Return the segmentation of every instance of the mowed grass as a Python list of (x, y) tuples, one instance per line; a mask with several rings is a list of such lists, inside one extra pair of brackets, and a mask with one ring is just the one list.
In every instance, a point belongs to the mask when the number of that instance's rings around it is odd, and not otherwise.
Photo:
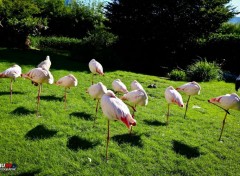
[[(107, 119), (99, 108), (95, 127), (93, 127), (96, 103), (85, 91), (91, 84), (91, 76), (88, 65), (70, 60), (67, 54), (38, 51), (27, 51), (0, 49), (0, 71), (4, 71), (14, 63), (19, 64), (22, 68), (23, 73), (26, 73), (49, 55), (52, 62), (51, 71), (56, 81), (71, 72), (78, 80), (78, 86), (68, 90), (67, 99), (67, 110), (64, 109), (64, 88), (53, 85), (43, 84), (40, 105), (41, 118), (36, 116), (36, 107), (38, 87), (32, 85), (30, 80), (19, 78), (13, 83), (13, 101), (11, 105), (9, 91), (10, 79), (0, 79), (0, 163), (11, 162), (17, 164), (17, 169), (13, 171), (0, 171), (0, 175), (135, 175), (239, 175), (240, 149), (240, 111), (230, 110), (224, 130), (221, 143), (218, 140), (225, 112), (219, 108), (207, 102), (208, 98), (234, 92), (234, 83), (216, 82), (206, 82), (200, 83), (202, 88), (201, 94), (190, 99), (186, 120), (183, 118), (185, 109), (174, 105), (170, 106), (169, 126), (166, 125), (167, 104), (164, 95), (165, 89), (171, 85), (175, 87), (181, 85), (186, 82), (172, 81), (157, 76), (153, 76), (118, 70), (114, 71), (104, 67), (105, 76), (94, 76), (94, 82), (102, 82), (110, 89), (113, 80), (119, 78), (130, 88), (130, 83), (136, 79), (144, 86), (149, 98), (149, 104), (144, 107), (138, 107), (135, 116), (137, 123), (130, 136), (125, 125), (119, 121), (110, 121), (109, 161), (105, 160), (107, 129)], [(148, 84), (156, 84), (157, 88), (147, 88)], [(182, 93), (184, 102), (189, 98)]]

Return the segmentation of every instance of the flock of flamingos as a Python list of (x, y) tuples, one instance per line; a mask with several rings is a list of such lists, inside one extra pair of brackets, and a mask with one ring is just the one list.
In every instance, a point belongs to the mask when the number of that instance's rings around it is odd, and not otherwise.
[[(101, 82), (94, 84), (93, 81), (94, 75), (104, 75), (103, 68), (101, 64), (93, 58), (89, 63), (89, 68), (92, 74), (92, 85), (88, 88), (87, 93), (89, 93), (91, 97), (97, 100), (96, 113), (97, 114), (99, 102), (100, 102), (103, 113), (108, 119), (108, 129), (106, 149), (106, 159), (108, 159), (108, 146), (110, 137), (109, 133), (109, 121), (112, 120), (116, 121), (117, 120), (122, 121), (127, 127), (131, 134), (132, 126), (136, 126), (136, 121), (134, 118), (134, 112), (137, 106), (146, 106), (148, 103), (148, 96), (142, 85), (135, 79), (131, 84), (131, 91), (128, 91), (126, 85), (119, 79), (117, 79), (112, 82), (112, 86), (114, 91), (107, 89), (105, 85)], [(15, 64), (11, 67), (0, 73), (0, 78), (10, 78), (10, 100), (12, 103), (12, 85), (14, 80), (18, 77), (23, 77), (31, 80), (34, 85), (39, 87), (38, 91), (37, 102), (37, 117), (39, 114), (40, 95), (41, 93), (43, 83), (54, 84), (65, 87), (65, 93), (64, 97), (65, 103), (65, 109), (66, 107), (66, 90), (71, 87), (77, 86), (78, 82), (74, 75), (70, 74), (63, 77), (54, 83), (54, 79), (53, 76), (49, 70), (51, 65), (50, 57), (48, 55), (45, 60), (38, 64), (37, 68), (34, 68), (25, 74), (23, 74), (20, 66)], [(201, 87), (197, 82), (193, 81), (182, 85), (176, 88), (176, 89), (172, 86), (167, 87), (165, 91), (165, 97), (168, 104), (168, 109), (166, 123), (168, 126), (169, 112), (169, 108), (170, 104), (175, 104), (180, 107), (184, 107), (183, 99), (179, 92), (184, 92), (188, 97), (184, 117), (185, 118), (187, 112), (188, 106), (189, 101), (191, 96), (198, 95), (200, 94)], [(223, 95), (209, 99), (208, 102), (213, 104), (223, 109), (226, 113), (223, 120), (219, 141), (221, 140), (221, 138), (226, 118), (229, 113), (229, 109), (240, 110), (240, 99), (238, 95), (234, 93), (230, 94)], [(236, 91), (240, 88), (240, 75), (236, 81), (235, 87)], [(123, 93), (123, 96), (119, 98), (115, 95), (118, 93)], [(133, 112), (131, 115), (129, 108), (132, 108)]]

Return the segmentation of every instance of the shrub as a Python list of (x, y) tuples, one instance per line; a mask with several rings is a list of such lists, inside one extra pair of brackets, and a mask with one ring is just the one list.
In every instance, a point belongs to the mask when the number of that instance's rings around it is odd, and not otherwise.
[(36, 48), (43, 49), (50, 49), (67, 50), (71, 50), (75, 49), (80, 46), (81, 42), (81, 40), (79, 39), (63, 37), (30, 37), (31, 42), (31, 46)]
[(179, 81), (183, 81), (186, 80), (186, 73), (184, 71), (177, 69), (173, 69), (168, 75), (171, 80)]
[(198, 81), (198, 82), (214, 80), (221, 80), (222, 78), (222, 72), (220, 67), (217, 63), (213, 61), (214, 62), (209, 62), (206, 60), (199, 60), (201, 61), (197, 61), (191, 65), (188, 66), (187, 71), (187, 78), (191, 81)]

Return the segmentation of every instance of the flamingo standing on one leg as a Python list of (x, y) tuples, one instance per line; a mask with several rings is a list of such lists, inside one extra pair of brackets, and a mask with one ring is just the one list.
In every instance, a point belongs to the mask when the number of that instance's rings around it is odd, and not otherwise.
[(92, 97), (95, 99), (97, 99), (96, 112), (94, 122), (94, 125), (97, 117), (97, 115), (99, 102), (102, 96), (106, 93), (107, 93), (107, 89), (105, 85), (101, 82), (99, 82), (97, 83), (92, 85), (87, 89), (86, 93), (89, 93), (91, 96)]
[(65, 106), (64, 106), (66, 110), (66, 106), (67, 92), (67, 88), (70, 89), (72, 87), (76, 87), (78, 83), (77, 79), (75, 79), (77, 78), (73, 76), (75, 75), (70, 74), (68, 75), (63, 77), (59, 79), (56, 83), (56, 85), (63, 86), (65, 88), (65, 92), (64, 97)]
[(22, 70), (20, 66), (16, 64), (13, 65), (13, 66), (7, 69), (1, 73), (0, 74), (0, 78), (9, 78), (11, 79), (10, 84), (10, 101), (12, 104), (12, 89), (13, 91), (12, 87), (13, 81), (15, 81), (17, 77), (20, 77), (22, 72)]
[(117, 120), (121, 121), (129, 128), (136, 125), (136, 120), (132, 118), (132, 116), (127, 106), (121, 99), (117, 98), (113, 92), (109, 90), (108, 89), (107, 93), (102, 96), (101, 101), (101, 105), (103, 113), (108, 119), (108, 131), (107, 135), (106, 154), (106, 158), (108, 161), (108, 148), (110, 137), (110, 131), (109, 126), (110, 120)]
[(168, 104), (168, 109), (167, 116), (166, 125), (168, 125), (169, 113), (170, 111), (169, 110), (170, 104), (176, 104), (180, 107), (184, 107), (184, 105), (181, 94), (175, 89), (171, 86), (170, 86), (166, 88), (165, 93), (165, 98)]
[(112, 86), (115, 93), (128, 93), (128, 91), (126, 86), (120, 79), (116, 79), (112, 82)]
[(230, 114), (228, 110), (229, 110), (229, 109), (240, 110), (240, 98), (237, 94), (233, 93), (232, 94), (228, 94), (224, 95), (209, 99), (208, 102), (218, 106), (219, 107), (223, 109), (226, 113), (223, 120), (222, 125), (221, 133), (220, 134), (219, 140), (220, 142), (221, 138), (223, 131), (227, 115), (228, 114)]
[(89, 63), (89, 68), (92, 73), (92, 85), (93, 83), (93, 79), (94, 75), (98, 74), (103, 76), (104, 74), (102, 65), (97, 61), (94, 59), (92, 59)]
[(184, 92), (187, 96), (188, 94), (188, 99), (186, 103), (186, 107), (184, 117), (185, 119), (188, 107), (188, 104), (191, 96), (195, 95), (199, 95), (200, 93), (201, 88), (199, 84), (197, 82), (194, 81), (190, 82), (189, 82), (180, 86), (175, 89), (180, 92)]
[(40, 96), (42, 88), (42, 84), (44, 83), (53, 84), (54, 80), (54, 79), (51, 73), (50, 72), (50, 71), (40, 68), (35, 68), (31, 70), (27, 73), (26, 74), (22, 74), (22, 77), (29, 79), (33, 82), (37, 84), (39, 87), (38, 92), (37, 107), (37, 111), (36, 109), (37, 116), (39, 116), (39, 112)]
[[(133, 103), (133, 112), (132, 116), (134, 119), (134, 111), (136, 111), (136, 107), (137, 105), (142, 106), (146, 106), (148, 103), (148, 97), (146, 92), (144, 91), (146, 90), (139, 89), (138, 90), (134, 90), (127, 93), (123, 95), (120, 99), (122, 99), (124, 102), (125, 100), (131, 103), (132, 105)], [(132, 129), (131, 127), (130, 132), (131, 134)]]

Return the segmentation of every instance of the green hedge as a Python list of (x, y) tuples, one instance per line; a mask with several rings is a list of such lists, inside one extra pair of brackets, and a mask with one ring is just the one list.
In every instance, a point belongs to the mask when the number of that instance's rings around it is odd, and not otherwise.
[(77, 49), (82, 43), (82, 40), (80, 39), (71, 38), (63, 37), (30, 37), (31, 43), (31, 47), (37, 48), (40, 49), (52, 49), (65, 50), (69, 50), (69, 51)]

